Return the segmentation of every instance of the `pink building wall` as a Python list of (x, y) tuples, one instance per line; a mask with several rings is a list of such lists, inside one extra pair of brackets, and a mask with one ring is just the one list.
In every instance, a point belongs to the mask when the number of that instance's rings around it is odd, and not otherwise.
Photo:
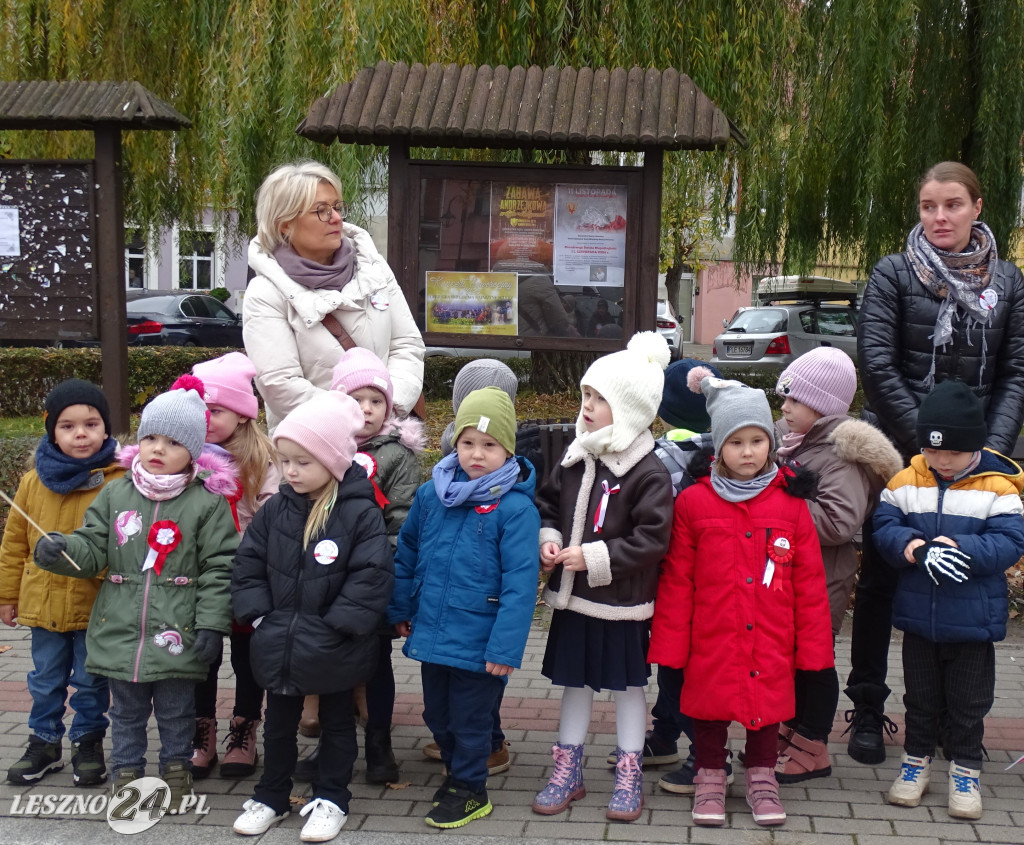
[(699, 293), (694, 297), (694, 315), (693, 319), (694, 343), (701, 344), (712, 344), (716, 336), (722, 332), (722, 320), (731, 318), (739, 306), (751, 305), (751, 289), (749, 276), (738, 285), (732, 261), (720, 261), (701, 271), (698, 276)]

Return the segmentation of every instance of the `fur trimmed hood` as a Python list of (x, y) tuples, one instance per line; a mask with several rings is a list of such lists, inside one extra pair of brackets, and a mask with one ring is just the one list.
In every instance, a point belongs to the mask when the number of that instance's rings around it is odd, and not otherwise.
[(392, 414), (384, 423), (378, 432), (358, 447), (362, 449), (364, 445), (373, 444), (379, 439), (394, 434), (401, 445), (418, 454), (426, 450), (427, 440), (424, 424), (419, 420), (411, 416), (400, 419)]
[(851, 463), (858, 463), (866, 467), (885, 483), (903, 469), (904, 465), (901, 455), (885, 434), (869, 423), (855, 419), (848, 419), (835, 427), (827, 436), (827, 440), (832, 446), (837, 457)]
[[(205, 450), (195, 462), (197, 469), (197, 478), (202, 481), (205, 488), (214, 495), (229, 497), (235, 494), (238, 489), (237, 472), (231, 460)], [(130, 472), (132, 463), (139, 450), (138, 444), (122, 446), (118, 455), (118, 462)]]

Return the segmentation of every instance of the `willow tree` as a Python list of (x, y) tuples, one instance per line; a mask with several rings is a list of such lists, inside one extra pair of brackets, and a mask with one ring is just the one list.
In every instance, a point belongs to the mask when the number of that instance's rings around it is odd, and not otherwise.
[[(137, 79), (193, 120), (194, 129), (177, 133), (129, 133), (125, 138), (126, 208), (142, 224), (197, 220), (204, 207), (238, 210), (241, 227), (250, 230), (254, 189), (274, 162), (311, 154), (341, 172), (348, 197), (357, 199), (381, 177), (380, 151), (358, 147), (314, 147), (293, 133), (310, 102), (376, 60), (508, 64), (675, 67), (689, 74), (747, 135), (750, 144), (718, 154), (676, 153), (666, 156), (662, 248), (665, 267), (680, 269), (729, 213), (737, 213), (736, 255), (748, 268), (781, 265), (802, 269), (836, 255), (868, 267), (880, 254), (898, 248), (913, 217), (914, 181), (928, 165), (945, 157), (964, 160), (978, 171), (985, 189), (985, 215), (1005, 252), (1015, 228), (1021, 183), (1021, 134), (1024, 127), (1024, 7), (1019, 0), (694, 0), (422, 0), (89, 0), (1, 0), (0, 75), (8, 79)], [(18, 156), (91, 155), (89, 136), (10, 133), (0, 138), (0, 153)]]

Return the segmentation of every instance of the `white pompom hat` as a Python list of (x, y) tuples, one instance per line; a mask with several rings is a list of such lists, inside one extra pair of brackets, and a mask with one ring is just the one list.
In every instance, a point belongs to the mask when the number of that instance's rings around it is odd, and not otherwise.
[[(607, 450), (611, 452), (624, 451), (642, 431), (649, 428), (657, 414), (664, 388), (664, 372), (670, 361), (670, 352), (666, 339), (656, 332), (646, 331), (635, 334), (629, 341), (625, 350), (606, 355), (593, 362), (580, 381), (581, 386), (588, 386), (599, 392), (608, 401), (612, 414), (612, 431)], [(581, 409), (577, 422), (577, 434), (582, 436), (586, 431)]]

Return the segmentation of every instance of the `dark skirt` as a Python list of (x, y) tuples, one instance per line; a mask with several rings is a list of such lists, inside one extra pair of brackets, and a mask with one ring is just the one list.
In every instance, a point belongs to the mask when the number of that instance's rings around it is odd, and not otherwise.
[(597, 691), (604, 689), (615, 690), (646, 686), (651, 673), (647, 655), (650, 638), (650, 620), (636, 621), (609, 621), (588, 616), (569, 610), (554, 610), (542, 665), (542, 674), (555, 684), (570, 687), (589, 687)]

